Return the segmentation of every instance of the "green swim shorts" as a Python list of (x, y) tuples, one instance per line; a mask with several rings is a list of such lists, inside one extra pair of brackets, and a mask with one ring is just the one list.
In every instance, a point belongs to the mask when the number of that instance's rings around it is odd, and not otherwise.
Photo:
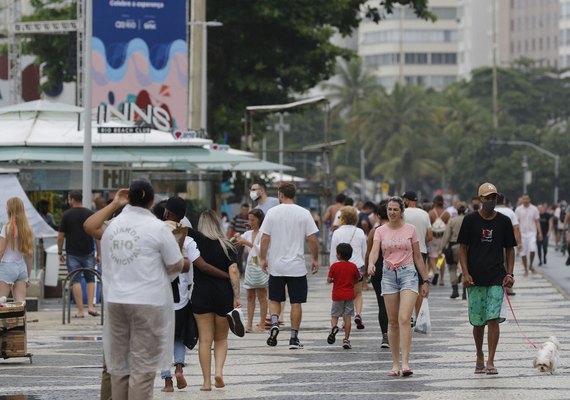
[(469, 320), (471, 324), (476, 327), (486, 326), (489, 320), (499, 320), (500, 323), (505, 321), (505, 318), (500, 317), (504, 294), (502, 286), (474, 286), (467, 288), (468, 296), (468, 306)]

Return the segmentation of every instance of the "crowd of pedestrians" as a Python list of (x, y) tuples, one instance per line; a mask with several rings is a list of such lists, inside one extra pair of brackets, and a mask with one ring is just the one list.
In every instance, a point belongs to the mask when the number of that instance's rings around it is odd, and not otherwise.
[[(307, 272), (318, 273), (320, 240), (327, 243), (329, 253), (327, 281), (332, 284), (330, 332), (322, 339), (333, 345), (339, 332), (343, 331), (342, 349), (351, 349), (352, 321), (358, 329), (366, 329), (362, 316), (364, 308), (377, 307), (382, 336), (377, 346), (392, 349), (392, 368), (386, 373), (391, 377), (413, 375), (411, 357), (412, 327), (431, 285), (446, 285), (445, 269), (451, 289), (450, 299), (466, 299), (475, 346), (475, 374), (498, 374), (494, 361), (500, 335), (501, 309), (504, 293), (513, 295), (515, 248), (521, 256), (525, 275), (536, 272), (535, 260), (538, 252), (538, 267), (547, 263), (549, 236), (555, 240), (555, 251), (566, 252), (570, 246), (570, 208), (564, 202), (554, 206), (532, 204), (529, 194), (522, 195), (514, 208), (492, 183), (483, 183), (469, 205), (456, 199), (448, 205), (440, 195), (421, 206), (417, 192), (411, 191), (384, 200), (379, 204), (357, 201), (341, 193), (326, 210), (318, 226), (310, 212), (296, 204), (296, 186), (288, 181), (279, 185), (276, 197), (269, 197), (264, 182), (252, 183), (249, 194), (252, 204), (244, 202), (235, 217), (227, 219), (227, 226), (212, 209), (201, 213), (195, 230), (186, 217), (186, 202), (176, 195), (157, 204), (151, 184), (138, 179), (127, 189), (118, 190), (110, 202), (102, 202), (95, 212), (83, 206), (81, 192), (69, 193), (69, 209), (63, 213), (58, 227), (44, 202), (40, 204), (43, 220), (58, 228), (58, 253), (70, 272), (85, 268), (73, 281), (73, 293), (77, 309), (75, 318), (86, 318), (80, 279), (86, 280), (88, 315), (99, 315), (94, 303), (94, 274), (87, 272), (101, 263), (105, 303), (104, 350), (105, 370), (109, 378), (104, 393), (112, 393), (113, 399), (151, 399), (155, 372), (160, 371), (166, 393), (185, 388), (186, 352), (196, 346), (203, 379), (202, 392), (225, 386), (223, 370), (228, 351), (228, 334), (266, 334), (265, 344), (277, 347), (285, 308), (289, 307), (289, 348), (296, 351), (304, 347), (300, 337), (303, 304), (309, 301)], [(24, 299), (33, 255), (32, 234), (19, 198), (11, 198), (7, 205), (9, 222), (0, 231), (0, 297), (12, 291), (15, 299)], [(370, 282), (375, 292), (377, 304), (364, 304), (362, 293)], [(242, 321), (240, 288), (247, 290), (247, 321)], [(305, 257), (305, 244), (311, 253), (309, 266)], [(482, 348), (487, 329), (487, 355)]]

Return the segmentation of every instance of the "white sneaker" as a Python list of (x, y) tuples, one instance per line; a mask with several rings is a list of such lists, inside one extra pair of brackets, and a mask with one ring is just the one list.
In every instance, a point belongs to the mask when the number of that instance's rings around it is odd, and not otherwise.
[(236, 336), (240, 337), (244, 337), (245, 333), (245, 329), (243, 320), (243, 316), (241, 307), (238, 307), (227, 313), (226, 316), (230, 329)]

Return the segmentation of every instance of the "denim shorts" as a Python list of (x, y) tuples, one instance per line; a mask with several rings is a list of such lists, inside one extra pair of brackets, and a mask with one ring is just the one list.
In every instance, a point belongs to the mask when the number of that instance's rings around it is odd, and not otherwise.
[(346, 300), (344, 301), (333, 301), (331, 309), (331, 316), (333, 317), (354, 316), (355, 314), (354, 304), (354, 300)]
[[(85, 256), (74, 256), (68, 254), (66, 257), (66, 262), (68, 273), (80, 268), (86, 268), (95, 269), (95, 259), (93, 253)], [(95, 277), (93, 273), (87, 272), (80, 272), (75, 275), (73, 279), (73, 283), (80, 283), (82, 276), (84, 277), (86, 283), (91, 283), (95, 282)]]
[(10, 285), (14, 284), (17, 281), (27, 281), (28, 277), (27, 268), (25, 263), (23, 260), (19, 262), (0, 262), (0, 280)]
[(418, 294), (418, 274), (414, 264), (409, 264), (407, 265), (403, 265), (394, 270), (389, 269), (386, 265), (383, 266), (381, 286), (383, 295), (399, 293), (403, 290), (410, 290)]

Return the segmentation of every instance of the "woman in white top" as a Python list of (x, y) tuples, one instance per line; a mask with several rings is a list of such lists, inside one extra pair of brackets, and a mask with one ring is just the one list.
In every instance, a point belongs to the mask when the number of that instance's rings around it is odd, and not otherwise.
[(24, 205), (21, 199), (17, 197), (12, 197), (7, 200), (7, 209), (8, 221), (2, 228), (0, 234), (0, 296), (6, 296), (12, 291), (14, 301), (25, 301), (26, 295), (26, 290), (29, 285), (29, 277), (31, 272), (33, 256), (33, 235), (29, 224), (25, 214)]
[(336, 246), (341, 243), (347, 243), (351, 245), (353, 250), (352, 256), (349, 261), (353, 263), (358, 267), (361, 274), (361, 280), (354, 286), (355, 293), (355, 297), (354, 301), (356, 314), (354, 319), (357, 329), (364, 329), (361, 316), (363, 304), (363, 299), (362, 295), (365, 261), (365, 257), (367, 249), (367, 238), (363, 230), (355, 226), (358, 221), (358, 215), (356, 209), (351, 206), (345, 206), (340, 209), (339, 226), (334, 232), (331, 240), (330, 255), (330, 265), (336, 262)]
[[(244, 287), (247, 291), (248, 306), (247, 307), (247, 321), (246, 332), (264, 332), (267, 312), (267, 291), (269, 275), (261, 269), (259, 256), (261, 237), (259, 230), (264, 218), (264, 212), (260, 209), (253, 209), (248, 213), (249, 224), (252, 229), (247, 231), (241, 236), (238, 234), (234, 235), (236, 245), (243, 246), (247, 246), (249, 250), (244, 280)], [(252, 324), (255, 308), (255, 304), (256, 296), (260, 304), (260, 319), (254, 331)]]

